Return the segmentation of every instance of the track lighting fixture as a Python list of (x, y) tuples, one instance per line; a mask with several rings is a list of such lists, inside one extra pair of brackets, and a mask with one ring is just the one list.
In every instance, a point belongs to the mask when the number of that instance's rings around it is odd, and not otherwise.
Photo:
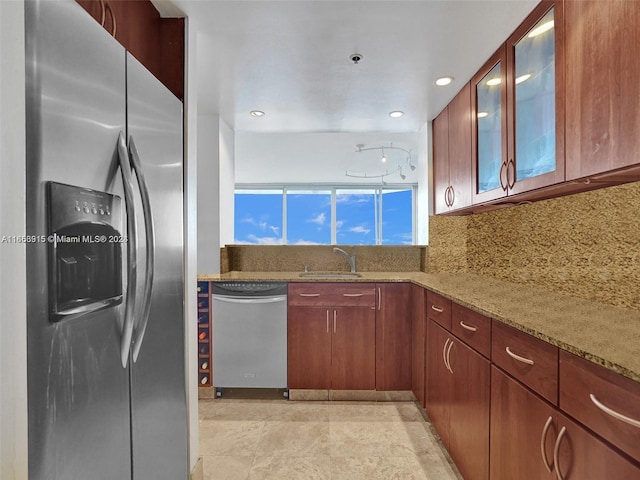
[(356, 145), (356, 146), (356, 153), (360, 153), (373, 150), (380, 150), (381, 152), (380, 162), (386, 165), (392, 161), (394, 156), (388, 157), (385, 151), (396, 150), (403, 152), (406, 154), (404, 161), (400, 160), (395, 168), (390, 168), (380, 172), (378, 165), (377, 167), (374, 163), (371, 167), (371, 171), (358, 172), (347, 170), (344, 174), (349, 177), (360, 178), (380, 178), (384, 182), (384, 178), (397, 173), (403, 181), (406, 179), (406, 175), (401, 168), (408, 166), (411, 171), (415, 171), (416, 166), (412, 162), (411, 154), (410, 150), (394, 146), (391, 144), (388, 146), (365, 147), (364, 143)]

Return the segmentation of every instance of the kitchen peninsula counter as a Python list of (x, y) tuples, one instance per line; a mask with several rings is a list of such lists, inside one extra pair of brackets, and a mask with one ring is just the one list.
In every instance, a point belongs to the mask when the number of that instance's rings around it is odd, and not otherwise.
[(531, 285), (519, 284), (466, 273), (440, 274), (417, 272), (360, 272), (361, 277), (349, 278), (317, 278), (301, 277), (300, 272), (245, 272), (234, 271), (222, 274), (198, 275), (198, 281), (270, 281), (293, 282), (411, 282), (444, 296), (464, 306), (530, 334), (640, 383), (640, 311), (615, 307), (587, 300), (556, 293)]

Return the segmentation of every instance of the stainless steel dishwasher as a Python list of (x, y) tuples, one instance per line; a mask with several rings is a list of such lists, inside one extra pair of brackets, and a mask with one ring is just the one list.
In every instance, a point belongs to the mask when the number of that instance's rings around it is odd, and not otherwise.
[(287, 388), (287, 284), (270, 282), (217, 282), (211, 284), (212, 312), (213, 384), (219, 397), (223, 388)]

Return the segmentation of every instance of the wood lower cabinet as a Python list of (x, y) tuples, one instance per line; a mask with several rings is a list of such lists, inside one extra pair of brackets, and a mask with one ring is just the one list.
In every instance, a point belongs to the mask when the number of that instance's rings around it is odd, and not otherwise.
[(289, 284), (288, 324), (288, 387), (294, 389), (328, 389), (373, 390), (376, 385), (376, 326), (375, 289), (373, 284), (344, 284), (321, 283), (293, 284)]
[(626, 458), (583, 427), (559, 411), (515, 380), (494, 366), (491, 372), (491, 480), (511, 480), (515, 478), (580, 480), (589, 479), (599, 480), (603, 479), (630, 480), (640, 478), (640, 467)]
[(331, 389), (342, 390), (372, 390), (376, 388), (375, 341), (375, 310), (359, 307), (339, 307), (332, 310), (333, 314), (333, 327), (331, 335)]
[(464, 478), (469, 480), (489, 478), (489, 439), (490, 365), (489, 360), (483, 357), (437, 324), (432, 320), (427, 321), (427, 412), (433, 424)]
[(634, 381), (570, 353), (561, 350), (560, 355), (560, 409), (636, 460), (640, 462), (640, 383)]
[(553, 421), (555, 413), (554, 408), (521, 384), (508, 376), (496, 367), (492, 365), (491, 370), (490, 470), (490, 480), (532, 479), (530, 480), (546, 479), (550, 480), (556, 478), (551, 469), (554, 441), (557, 435), (557, 424)]
[(621, 455), (583, 427), (566, 416), (559, 413), (557, 417), (556, 424), (559, 431), (555, 441), (557, 448), (557, 454), (554, 460), (557, 478), (565, 480), (604, 479), (631, 480), (640, 479), (640, 467)]
[(376, 321), (376, 389), (383, 391), (393, 391), (410, 390), (412, 383), (412, 336), (411, 301), (412, 285), (405, 283), (379, 283), (375, 285), (377, 290)]
[(427, 342), (426, 355), (426, 411), (432, 423), (439, 435), (445, 447), (449, 449), (450, 406), (452, 402), (453, 388), (452, 376), (447, 366), (446, 358), (451, 336), (448, 332), (438, 325), (432, 319), (428, 319), (426, 331)]
[(289, 309), (288, 322), (288, 388), (301, 389), (332, 389), (371, 390), (375, 389), (375, 312), (369, 308), (355, 307), (339, 307), (333, 308), (299, 306)]
[(412, 305), (411, 312), (411, 327), (412, 377), (412, 391), (423, 409), (426, 405), (425, 398), (425, 363), (426, 341), (426, 319), (425, 310), (426, 294), (424, 288), (414, 284), (411, 287), (411, 301)]
[(330, 311), (326, 308), (318, 307), (299, 306), (289, 309), (288, 316), (288, 388), (311, 389), (331, 389), (331, 356)]

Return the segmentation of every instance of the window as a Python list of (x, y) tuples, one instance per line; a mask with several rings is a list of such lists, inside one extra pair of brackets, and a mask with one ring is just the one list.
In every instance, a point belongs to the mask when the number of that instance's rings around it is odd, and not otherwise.
[(332, 236), (331, 198), (332, 194), (331, 190), (320, 191), (306, 190), (286, 190), (286, 243), (291, 245), (308, 244), (330, 244)]
[(414, 244), (415, 186), (389, 187), (365, 187), (360, 186), (332, 188), (308, 188), (295, 186), (278, 188), (268, 187), (261, 188), (237, 186), (235, 193), (235, 242), (240, 244), (330, 244), (365, 245), (409, 245)]
[(235, 218), (234, 225), (236, 243), (257, 244), (283, 244), (283, 212), (282, 189), (278, 190), (236, 190), (234, 197)]

